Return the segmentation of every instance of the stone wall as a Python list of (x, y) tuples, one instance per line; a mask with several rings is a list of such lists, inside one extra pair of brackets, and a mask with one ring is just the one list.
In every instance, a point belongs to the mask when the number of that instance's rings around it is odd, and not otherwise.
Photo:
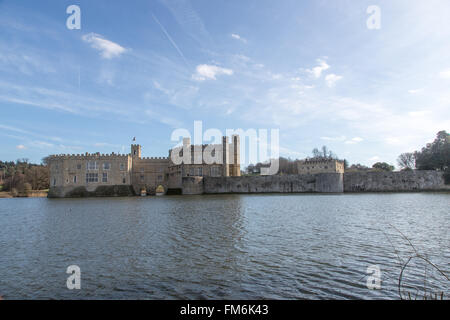
[(182, 180), (182, 194), (185, 195), (192, 195), (203, 194), (204, 192), (204, 178), (202, 177), (183, 177)]
[(256, 176), (228, 177), (204, 177), (203, 182), (204, 193), (216, 194), (221, 193), (292, 193), (339, 192), (343, 192), (343, 178), (342, 174), (330, 173), (323, 173), (325, 174), (309, 175)]
[(353, 172), (344, 174), (344, 192), (390, 192), (423, 191), (433, 191), (450, 190), (450, 185), (445, 185), (443, 174), (443, 172), (433, 171), (403, 171), (401, 172)]
[(75, 187), (71, 186), (65, 187), (51, 187), (48, 194), (48, 198), (72, 198), (95, 197), (121, 197), (132, 196), (136, 195), (131, 185), (116, 185), (114, 186), (98, 186), (95, 190), (91, 191), (84, 186)]

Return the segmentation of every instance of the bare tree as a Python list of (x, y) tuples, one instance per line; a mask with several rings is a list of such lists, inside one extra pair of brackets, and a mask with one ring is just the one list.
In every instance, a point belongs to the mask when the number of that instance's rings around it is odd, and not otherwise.
[(398, 165), (404, 170), (411, 170), (415, 168), (415, 161), (416, 163), (415, 155), (412, 153), (403, 153), (398, 157), (397, 161)]

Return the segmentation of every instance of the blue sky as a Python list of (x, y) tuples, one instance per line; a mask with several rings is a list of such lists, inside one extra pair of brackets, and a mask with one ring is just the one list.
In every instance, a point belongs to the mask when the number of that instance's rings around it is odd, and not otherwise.
[[(203, 120), (203, 128), (232, 129), (280, 129), (280, 154), (292, 158), (305, 158), (316, 147), (326, 145), (340, 157), (355, 163), (370, 165), (381, 160), (394, 164), (399, 153), (416, 150), (433, 140), (437, 131), (450, 129), (450, 4), (449, 0), (415, 1), (349, 1), (247, 0), (237, 1), (195, 0), (110, 1), (30, 1), (0, 0), (0, 160), (27, 158), (36, 163), (48, 154), (98, 152), (127, 152), (134, 135), (143, 147), (143, 156), (165, 156), (174, 144), (169, 138), (175, 128), (193, 129), (194, 120)], [(81, 30), (68, 30), (66, 8), (73, 3), (81, 8)], [(369, 30), (366, 24), (370, 4), (381, 8), (381, 30)]]

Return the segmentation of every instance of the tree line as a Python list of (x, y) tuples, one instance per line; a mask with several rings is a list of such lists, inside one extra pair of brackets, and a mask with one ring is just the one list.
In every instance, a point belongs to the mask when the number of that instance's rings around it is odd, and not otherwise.
[[(403, 171), (408, 170), (436, 170), (443, 171), (446, 181), (450, 181), (450, 135), (445, 131), (441, 131), (437, 133), (436, 138), (433, 142), (428, 144), (419, 151), (408, 153), (403, 153), (398, 157), (397, 162), (399, 169)], [(346, 172), (371, 171), (394, 171), (396, 167), (386, 162), (378, 162), (369, 167), (358, 163), (350, 165), (346, 159), (342, 159)], [(278, 174), (298, 174), (298, 162), (301, 160), (279, 157), (279, 170)], [(333, 159), (340, 160), (339, 157), (325, 146), (321, 148), (313, 148), (311, 159)], [(268, 166), (268, 163), (259, 163), (255, 164), (250, 164), (243, 173), (248, 175), (259, 174), (261, 167)]]
[(28, 159), (18, 159), (15, 163), (14, 161), (6, 162), (0, 161), (0, 191), (10, 192), (14, 195), (22, 194), (26, 194), (33, 190), (45, 190), (49, 188), (49, 171), (47, 166), (43, 164), (31, 164)]
[(415, 151), (410, 153), (404, 153), (399, 156), (397, 160), (399, 166), (404, 170), (436, 170), (444, 172), (445, 183), (450, 184), (450, 134), (444, 130), (437, 133), (435, 140), (431, 143), (429, 143), (419, 151)]

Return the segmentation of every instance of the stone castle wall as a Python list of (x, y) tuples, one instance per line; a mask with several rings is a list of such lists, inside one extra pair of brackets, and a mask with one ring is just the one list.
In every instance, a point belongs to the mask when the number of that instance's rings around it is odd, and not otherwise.
[[(183, 180), (183, 194), (191, 194), (254, 193), (331, 193), (354, 192), (412, 192), (435, 191), (450, 191), (450, 185), (445, 185), (444, 177), (442, 172), (432, 171), (407, 171), (405, 172), (361, 172), (340, 174), (338, 173), (327, 173), (304, 175), (249, 176), (235, 177), (205, 177), (201, 180), (191, 181)], [(184, 192), (185, 187), (188, 191)]]
[(326, 193), (338, 193), (343, 192), (343, 178), (342, 174), (334, 173), (323, 173), (314, 175), (286, 175), (264, 176), (219, 177), (218, 178), (210, 177), (205, 177), (203, 180), (204, 193), (218, 194), (219, 193), (306, 193), (310, 192), (313, 193), (317, 192)]
[(450, 190), (450, 185), (445, 185), (443, 172), (435, 171), (420, 171), (387, 172), (353, 172), (344, 174), (344, 192), (396, 192), (419, 191), (443, 191)]

